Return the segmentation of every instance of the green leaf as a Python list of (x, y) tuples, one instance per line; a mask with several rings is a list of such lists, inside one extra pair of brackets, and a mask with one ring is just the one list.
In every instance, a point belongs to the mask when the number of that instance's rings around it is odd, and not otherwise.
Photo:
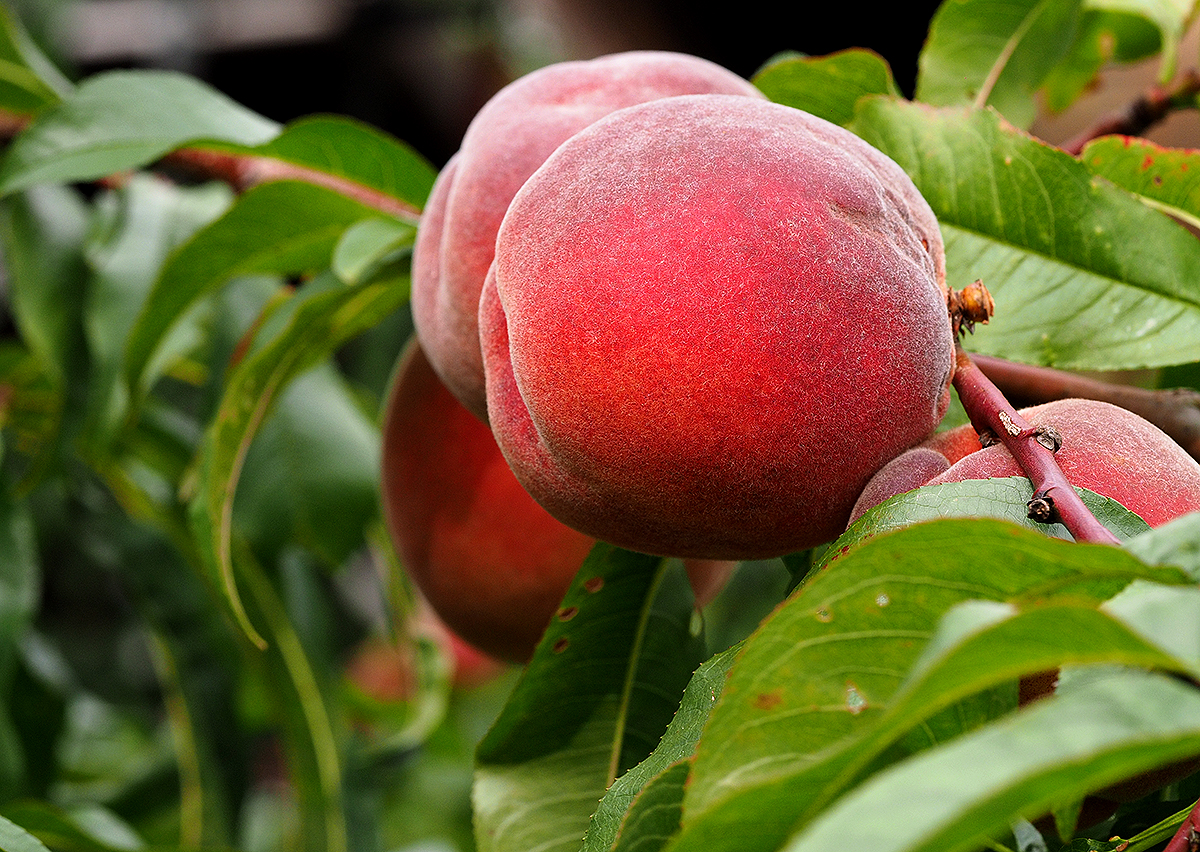
[(251, 443), (238, 484), (233, 524), (266, 560), (266, 554), (277, 554), (289, 545), (300, 544), (317, 555), (327, 566), (336, 567), (363, 543), (366, 524), (378, 513), (380, 436), (376, 423), (360, 408), (339, 372), (328, 362), (293, 379), (280, 395), (271, 414)]
[(120, 171), (145, 166), (174, 149), (194, 140), (211, 139), (247, 145), (258, 145), (278, 134), (279, 126), (241, 106), (191, 76), (160, 70), (122, 70), (102, 73), (89, 77), (59, 103), (46, 107), (14, 141), (0, 168), (0, 193), (9, 193), (39, 184), (94, 180)]
[[(1004, 520), (1056, 538), (1074, 540), (1062, 524), (1041, 524), (1027, 518), (1027, 505), (1033, 494), (1032, 485), (1026, 477), (1006, 477), (984, 480), (974, 480), (921, 487), (888, 499), (864, 513), (826, 552), (826, 560), (872, 536), (904, 527), (921, 521), (952, 517), (988, 517)], [(1149, 529), (1145, 521), (1113, 500), (1079, 487), (1078, 492), (1096, 518), (1123, 541)]]
[[(180, 845), (194, 848), (230, 845), (234, 835), (235, 818), (244, 788), (243, 766), (248, 732), (239, 729), (235, 708), (237, 692), (243, 678), (251, 676), (220, 599), (166, 538), (139, 532), (120, 552), (122, 583), (153, 641), (166, 720), (170, 725), (179, 774), (178, 809)], [(109, 546), (120, 547), (121, 543), (113, 540)]]
[[(4, 806), (6, 816), (55, 850), (68, 850), (72, 852), (122, 852), (137, 847), (129, 842), (122, 842), (100, 836), (107, 827), (109, 833), (123, 835), (126, 841), (141, 841), (138, 837), (129, 837), (130, 829), (115, 819), (111, 813), (100, 809), (83, 807), (67, 811), (49, 803), (21, 800)], [(10, 852), (9, 848), (0, 839), (0, 851)], [(0, 816), (0, 824), (6, 819)]]
[(929, 36), (920, 55), (916, 99), (936, 106), (971, 105), (976, 107), (993, 106), (1013, 124), (1027, 128), (1037, 112), (1033, 95), (1073, 41), (1081, 0), (948, 0), (941, 5), (931, 22)]
[(703, 642), (689, 630), (694, 602), (681, 564), (598, 544), (584, 563), (507, 705), (478, 748), (474, 793), (476, 834), (481, 852), (539, 849), (577, 850), (600, 797), (617, 776), (649, 754), (670, 719), (699, 656)]
[[(35, 526), (27, 504), (6, 492), (0, 492), (0, 694), (13, 695), (19, 651), (18, 646), (37, 614), (42, 578), (41, 566), (37, 551)], [(8, 701), (0, 704), (0, 795), (11, 796), (25, 789), (30, 769), (30, 755), (25, 754), (19, 738), (14, 714), (10, 713)]]
[(1149, 564), (1177, 566), (1187, 572), (1196, 582), (1200, 582), (1200, 512), (1195, 512), (1175, 519), (1161, 526), (1143, 533), (1125, 542), (1124, 546), (1126, 550)]
[(1116, 11), (1111, 12), (1093, 8), (1085, 8), (1081, 17), (1078, 34), (1067, 54), (1047, 76), (1042, 89), (1048, 109), (1052, 112), (1060, 112), (1069, 106), (1095, 82), (1097, 76), (1109, 61), (1132, 62), (1159, 53), (1162, 42), (1159, 30), (1143, 17)]
[(678, 828), (682, 812), (683, 794), (691, 761), (683, 761), (670, 766), (640, 790), (631, 806), (623, 823), (617, 843), (612, 847), (615, 852), (654, 852), (664, 847), (671, 836)]
[(947, 281), (956, 288), (981, 278), (995, 299), (996, 311), (990, 325), (975, 328), (971, 349), (1044, 366), (1103, 370), (1200, 361), (1200, 242), (1180, 225), (1094, 175), (1075, 158), (1008, 127), (990, 110), (933, 109), (876, 96), (862, 100), (852, 130), (896, 160), (908, 172), (939, 218), (946, 246)]
[(38, 839), (19, 826), (3, 817), (0, 817), (0, 852), (51, 852)]
[(197, 234), (169, 257), (129, 336), (125, 358), (126, 379), (130, 387), (146, 392), (162, 368), (154, 359), (166, 334), (192, 304), (236, 276), (263, 273), (289, 275), (315, 272), (327, 268), (333, 250), (345, 229), (356, 221), (376, 215), (370, 209), (335, 192), (308, 184), (290, 181), (265, 184), (245, 192), (223, 216)]
[(75, 193), (63, 187), (42, 187), (0, 202), (0, 233), (5, 249), (5, 262), (10, 279), (12, 310), (22, 338), (36, 356), (46, 373), (61, 391), (70, 376), (78, 373), (83, 353), (81, 314), (86, 281), (83, 247), (92, 214)]
[(37, 610), (40, 599), (41, 575), (34, 522), (27, 504), (6, 492), (0, 492), (0, 673), (7, 672), (10, 662), (9, 656), (12, 648), (31, 622)]
[(867, 848), (884, 852), (950, 851), (976, 849), (987, 836), (1003, 833), (1014, 816), (1036, 817), (1056, 805), (1133, 774), (1200, 753), (1200, 691), (1159, 675), (1128, 671), (1094, 682), (1069, 694), (1036, 702), (1022, 711), (902, 763), (870, 779), (832, 807), (784, 847), (789, 852)]
[(806, 111), (840, 125), (848, 124), (854, 116), (854, 104), (865, 94), (900, 94), (886, 60), (871, 51), (855, 48), (820, 57), (797, 56), (784, 58), (770, 63), (755, 75), (752, 82), (773, 101)]
[(56, 101), (70, 92), (71, 84), (39, 50), (20, 23), (16, 15), (7, 7), (0, 7), (0, 108), (18, 113), (30, 113)]
[(682, 803), (682, 783), (687, 777), (686, 769), (680, 777), (679, 766), (688, 766), (704, 726), (725, 682), (726, 677), (740, 649), (740, 644), (714, 656), (697, 669), (684, 692), (679, 708), (654, 752), (616, 780), (607, 790), (593, 816), (585, 838), (583, 852), (603, 852), (613, 847), (631, 806), (648, 784), (680, 785), (679, 794)]
[(198, 548), (208, 571), (225, 596), (242, 629), (256, 642), (262, 641), (244, 613), (237, 589), (231, 554), (233, 538), (233, 500), (249, 446), (285, 388), (295, 378), (321, 362), (346, 341), (370, 327), (402, 303), (407, 294), (406, 280), (387, 279), (352, 288), (320, 289), (311, 297), (301, 298), (286, 328), (265, 346), (242, 360), (230, 375), (220, 406), (200, 449), (201, 468), (196, 495), (189, 510)]
[(1091, 170), (1136, 195), (1145, 203), (1195, 227), (1200, 226), (1200, 152), (1190, 149), (1170, 149), (1147, 141), (1125, 136), (1109, 136), (1092, 141), (1085, 146), (1080, 158)]
[(277, 137), (258, 147), (215, 146), (255, 156), (255, 179), (262, 181), (277, 179), (277, 163), (301, 167), (310, 172), (309, 179), (328, 188), (337, 188), (332, 179), (341, 179), (407, 204), (414, 216), (423, 207), (436, 175), (436, 169), (409, 145), (361, 122), (338, 116), (313, 116), (300, 119), (286, 126)]
[(89, 349), (88, 416), (83, 438), (93, 454), (105, 447), (126, 416), (129, 401), (123, 371), (126, 340), (167, 256), (176, 247), (221, 214), (231, 202), (231, 192), (223, 186), (212, 183), (193, 188), (176, 187), (146, 175), (135, 175), (116, 192), (101, 197), (97, 205), (97, 224), (84, 250), (91, 274), (84, 307), (83, 325)]
[[(734, 803), (743, 802), (742, 819), (752, 819), (745, 802), (785, 800), (795, 804), (775, 807), (780, 831), (805, 825), (872, 769), (889, 750), (891, 759), (931, 746), (989, 719), (985, 714), (973, 724), (945, 726), (944, 736), (932, 736), (930, 721), (938, 713), (952, 722), (956, 713), (942, 713), (965, 700), (1017, 678), (1071, 664), (1101, 663), (1143, 667), (1194, 676), (1200, 669), (1200, 646), (1195, 641), (1199, 613), (1196, 589), (1144, 584), (1142, 592), (1130, 595), (1137, 581), (1118, 596), (1125, 602), (1100, 611), (1086, 604), (1074, 591), (1061, 601), (1035, 602), (1024, 612), (1016, 606), (988, 601), (964, 601), (948, 611), (896, 693), (888, 699), (883, 714), (857, 736), (820, 752), (813, 764), (800, 767), (794, 773), (748, 789), (716, 808), (716, 815), (728, 817)], [(1162, 617), (1181, 619), (1183, 638), (1173, 636), (1162, 625)], [(1173, 650), (1183, 650), (1185, 657), (1174, 656)]]
[(239, 577), (248, 590), (248, 599), (255, 621), (263, 626), (267, 642), (260, 659), (266, 684), (272, 696), (272, 709), (282, 723), (284, 745), (289, 762), (289, 781), (297, 788), (300, 824), (293, 848), (307, 852), (350, 852), (347, 824), (343, 760), (338, 741), (340, 735), (314, 665), (279, 594), (248, 553), (241, 552), (238, 559)]
[(344, 283), (353, 284), (362, 282), (399, 251), (412, 245), (416, 231), (412, 226), (394, 219), (375, 218), (360, 221), (349, 227), (342, 236), (333, 251), (332, 270)]
[(1088, 5), (1094, 8), (1143, 17), (1157, 27), (1161, 35), (1161, 65), (1158, 77), (1159, 81), (1165, 83), (1174, 76), (1177, 62), (1179, 45), (1185, 30), (1192, 19), (1195, 9), (1195, 0), (1088, 0)]
[[(965, 601), (1016, 601), (1027, 607), (1068, 593), (1083, 600), (1102, 601), (1138, 577), (1181, 583), (1183, 576), (1177, 570), (1150, 568), (1114, 547), (1066, 543), (993, 520), (944, 520), (920, 524), (871, 539), (816, 573), (748, 639), (700, 741), (685, 804), (685, 830), (676, 849), (725, 848), (745, 834), (736, 828), (752, 825), (756, 841), (744, 849), (775, 848), (815, 794), (847, 768), (851, 747), (884, 721), (896, 694), (948, 610)], [(983, 667), (972, 690), (988, 686), (988, 669)], [(913, 724), (911, 720), (888, 733), (896, 737)], [(773, 808), (772, 822), (755, 815)], [(916, 717), (939, 707), (931, 701)], [(983, 653), (996, 653), (996, 646), (983, 646)], [(1009, 665), (1001, 654), (996, 668)], [(1060, 653), (1052, 644), (1042, 652)]]

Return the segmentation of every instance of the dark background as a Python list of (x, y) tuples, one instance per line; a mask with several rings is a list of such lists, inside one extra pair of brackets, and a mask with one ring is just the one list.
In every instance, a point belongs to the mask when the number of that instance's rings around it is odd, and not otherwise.
[[(700, 55), (747, 77), (776, 53), (792, 50), (818, 56), (851, 47), (871, 48), (889, 60), (901, 89), (911, 96), (918, 54), (937, 3), (822, 5), (818, 19), (801, 6), (749, 1), (719, 5), (675, 0), (526, 0), (509, 4), (500, 0), (328, 0), (338, 8), (337, 25), (315, 38), (225, 47), (196, 38), (172, 51), (123, 55), (116, 44), (110, 56), (71, 57), (71, 32), (45, 22), (40, 25), (47, 40), (64, 46), (59, 55), (75, 76), (115, 67), (176, 67), (206, 80), (242, 104), (281, 122), (314, 113), (329, 112), (360, 118), (405, 140), (440, 167), (457, 147), (467, 123), (484, 101), (510, 79), (551, 60), (589, 57), (625, 49), (669, 49)], [(514, 19), (534, 20), (543, 29), (513, 40)], [(108, 0), (84, 0), (94, 14)], [(139, 26), (140, 18), (134, 15), (129, 26)]]

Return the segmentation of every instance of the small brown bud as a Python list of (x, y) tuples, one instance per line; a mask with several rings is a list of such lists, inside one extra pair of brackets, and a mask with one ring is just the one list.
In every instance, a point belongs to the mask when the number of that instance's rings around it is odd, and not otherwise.
[(1035, 428), (1035, 439), (1043, 446), (1052, 452), (1057, 453), (1061, 449), (1063, 440), (1061, 434), (1051, 426), (1039, 426)]
[(1034, 493), (1033, 497), (1027, 504), (1027, 517), (1035, 522), (1045, 524), (1056, 523), (1061, 520), (1053, 499), (1049, 494), (1049, 489)]
[(987, 324), (996, 309), (993, 298), (981, 280), (977, 280), (961, 290), (950, 290), (947, 297), (947, 303), (955, 336), (963, 331), (972, 332), (975, 324)]

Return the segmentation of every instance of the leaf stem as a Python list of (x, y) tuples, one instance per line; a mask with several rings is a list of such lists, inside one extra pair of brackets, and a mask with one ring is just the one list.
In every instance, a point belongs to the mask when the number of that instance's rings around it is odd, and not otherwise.
[(975, 363), (960, 343), (956, 340), (956, 367), (953, 384), (976, 432), (993, 434), (1004, 444), (1030, 480), (1034, 489), (1034, 499), (1029, 506), (1032, 518), (1038, 508), (1046, 509), (1046, 519), (1060, 521), (1077, 541), (1118, 544), (1119, 540), (1095, 518), (1063, 473), (1054, 456), (1054, 451), (1039, 441), (1047, 439), (1045, 434), (1026, 421)]

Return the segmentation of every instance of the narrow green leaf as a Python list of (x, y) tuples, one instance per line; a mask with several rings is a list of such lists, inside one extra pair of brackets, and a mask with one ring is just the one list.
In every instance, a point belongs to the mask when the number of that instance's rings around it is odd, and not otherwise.
[[(974, 480), (921, 487), (888, 499), (864, 513), (825, 553), (825, 561), (873, 536), (922, 521), (953, 517), (987, 517), (1005, 520), (1052, 537), (1072, 541), (1071, 534), (1060, 524), (1040, 524), (1028, 518), (1027, 505), (1033, 494), (1032, 484), (1026, 477), (1006, 477), (984, 480)], [(1104, 525), (1123, 541), (1150, 529), (1145, 521), (1113, 500), (1080, 487), (1079, 493), (1085, 504)]]
[(1080, 20), (1078, 34), (1066, 56), (1048, 74), (1043, 87), (1046, 108), (1052, 112), (1059, 112), (1067, 108), (1095, 82), (1097, 76), (1108, 62), (1133, 62), (1158, 53), (1162, 45), (1161, 33), (1152, 23), (1140, 16), (1117, 11), (1109, 11), (1085, 7)]
[(248, 674), (237, 636), (231, 629), (222, 602), (166, 538), (142, 534), (121, 549), (122, 582), (151, 639), (166, 720), (170, 725), (179, 775), (179, 833), (181, 845), (194, 848), (231, 845), (239, 805), (245, 790), (243, 773), (247, 732), (239, 727), (236, 710), (238, 691)]
[(1196, 582), (1200, 582), (1200, 512), (1186, 515), (1130, 539), (1124, 545), (1126, 550), (1149, 564), (1177, 566), (1187, 572)]
[(681, 761), (666, 769), (640, 790), (631, 806), (623, 823), (617, 843), (612, 847), (615, 852), (655, 852), (663, 848), (678, 828), (682, 812), (683, 794), (691, 761)]
[(1123, 136), (1110, 136), (1091, 141), (1083, 150), (1080, 159), (1093, 171), (1141, 198), (1145, 203), (1193, 226), (1200, 227), (1200, 160), (1200, 153), (1192, 149), (1171, 149), (1144, 140)]
[(41, 183), (58, 183), (92, 180), (124, 170), (144, 166), (185, 143), (200, 139), (211, 139), (257, 146), (278, 134), (278, 125), (239, 105), (191, 76), (163, 70), (123, 70), (100, 73), (86, 79), (60, 102), (48, 107), (15, 139), (0, 168), (0, 193), (9, 193)]
[(134, 175), (119, 191), (103, 196), (97, 204), (97, 221), (84, 252), (91, 272), (83, 309), (83, 324), (90, 358), (88, 380), (88, 412), (83, 438), (92, 453), (100, 452), (109, 442), (117, 427), (125, 420), (129, 401), (123, 371), (125, 348), (129, 333), (169, 253), (222, 213), (232, 201), (231, 191), (216, 183), (193, 188), (175, 187), (146, 175)]
[(869, 848), (883, 852), (952, 852), (977, 848), (987, 836), (1004, 832), (1014, 815), (1035, 818), (1060, 803), (1129, 776), (1200, 752), (1200, 691), (1159, 675), (1129, 671), (1092, 683), (1069, 694), (1037, 702), (1020, 712), (904, 762), (870, 779), (827, 811), (784, 847), (789, 852)]
[(852, 129), (901, 163), (939, 217), (946, 245), (948, 283), (958, 288), (980, 277), (995, 297), (996, 311), (990, 325), (977, 327), (970, 348), (1024, 362), (1069, 368), (1110, 369), (1157, 366), (1200, 360), (1200, 242), (1180, 225), (1093, 174), (1079, 160), (1008, 127), (990, 110), (937, 109), (871, 96), (862, 100)]
[(299, 796), (301, 822), (295, 848), (308, 852), (349, 852), (342, 758), (338, 745), (339, 734), (322, 690), (322, 684), (278, 593), (249, 554), (244, 551), (238, 554), (239, 577), (245, 585), (255, 621), (263, 626), (267, 642), (261, 658), (268, 686), (274, 696), (274, 710), (281, 718), (290, 768), (289, 777)]
[[(6, 816), (25, 830), (39, 840), (39, 849), (41, 841), (47, 844), (54, 850), (68, 850), (72, 852), (127, 852), (131, 845), (107, 842), (88, 828), (85, 812), (81, 814), (70, 812), (49, 803), (37, 801), (21, 800), (5, 806), (4, 811)], [(0, 838), (0, 852), (10, 852), (9, 848)], [(121, 824), (122, 833), (127, 833), (128, 828)], [(111, 814), (101, 811), (104, 816), (111, 820)], [(6, 817), (0, 817), (1, 826)]]
[(1150, 568), (1117, 548), (1061, 542), (996, 520), (944, 520), (920, 524), (871, 539), (818, 572), (749, 639), (701, 738), (685, 809), (691, 819), (739, 790), (801, 769), (841, 741), (849, 741), (876, 723), (943, 615), (956, 604), (969, 599), (1004, 601), (1060, 594), (1065, 586), (1081, 594), (1109, 596), (1137, 577), (1181, 579), (1178, 570)]
[(756, 74), (752, 81), (770, 100), (806, 111), (840, 125), (848, 124), (854, 116), (854, 104), (865, 94), (900, 94), (887, 61), (872, 51), (855, 48), (820, 57), (797, 56), (784, 58), (770, 63)]
[[(28, 504), (6, 491), (0, 493), (0, 694), (12, 695), (18, 668), (18, 644), (33, 621), (38, 609), (42, 577), (41, 566), (37, 550), (35, 525)], [(25, 754), (9, 702), (4, 702), (0, 707), (0, 795), (12, 796), (27, 788), (31, 755)]]
[(380, 428), (358, 403), (340, 372), (327, 362), (294, 378), (281, 393), (271, 413), (251, 442), (239, 480), (233, 523), (260, 554), (278, 553), (299, 543), (331, 567), (336, 567), (364, 543), (364, 529), (379, 510)]
[(690, 629), (693, 601), (682, 565), (598, 544), (586, 560), (510, 700), (478, 749), (474, 794), (477, 841), (481, 850), (577, 850), (600, 798), (611, 781), (650, 752), (674, 712), (703, 645)]
[(9, 652), (34, 617), (40, 597), (41, 575), (34, 522), (28, 505), (11, 494), (0, 491), (0, 672), (6, 672)]
[(154, 358), (166, 334), (192, 304), (236, 276), (266, 273), (289, 275), (315, 272), (327, 267), (335, 245), (348, 226), (375, 213), (338, 193), (308, 184), (288, 181), (265, 184), (245, 192), (222, 217), (197, 234), (169, 257), (129, 336), (125, 357), (126, 378), (131, 388), (147, 390), (160, 368)]
[(706, 662), (696, 671), (684, 692), (678, 711), (668, 726), (658, 747), (644, 760), (617, 779), (607, 790), (592, 818), (583, 847), (584, 852), (603, 852), (613, 847), (631, 805), (645, 786), (670, 773), (672, 778), (681, 782), (687, 777), (679, 778), (677, 767), (686, 762), (688, 766), (704, 726), (725, 682), (726, 677), (740, 649), (740, 645), (718, 654)]
[(1195, 0), (1088, 0), (1088, 5), (1094, 8), (1143, 17), (1157, 27), (1161, 35), (1161, 64), (1158, 77), (1160, 82), (1167, 82), (1174, 76), (1178, 58), (1178, 49), (1185, 30), (1192, 19), (1195, 9)]
[(340, 287), (304, 299), (295, 309), (286, 328), (261, 349), (242, 360), (229, 378), (217, 415), (208, 430), (200, 450), (201, 468), (196, 495), (190, 507), (190, 518), (204, 564), (225, 595), (241, 627), (253, 641), (262, 642), (243, 609), (235, 582), (231, 552), (233, 537), (233, 499), (249, 446), (282, 392), (295, 377), (318, 364), (349, 339), (372, 326), (402, 303), (407, 294), (406, 281), (390, 279), (350, 288)]
[(30, 113), (56, 101), (70, 92), (72, 85), (53, 65), (33, 42), (13, 11), (6, 7), (0, 7), (0, 108), (18, 113)]
[(50, 852), (45, 845), (32, 835), (16, 824), (0, 816), (0, 852)]
[(1078, 22), (1080, 0), (948, 0), (941, 5), (931, 22), (929, 36), (920, 55), (916, 99), (936, 106), (971, 105), (976, 107), (993, 106), (1013, 124), (1026, 128), (1034, 118), (1036, 107), (1033, 96), (1043, 80), (1071, 45)]
[(394, 219), (376, 218), (360, 221), (349, 227), (338, 242), (333, 252), (332, 270), (344, 283), (353, 284), (362, 282), (390, 257), (400, 250), (411, 246), (416, 232), (412, 226)]
[(22, 338), (39, 360), (44, 369), (61, 391), (70, 376), (78, 371), (83, 352), (81, 316), (86, 280), (83, 247), (92, 214), (73, 191), (59, 187), (43, 187), (0, 202), (0, 236), (3, 240), (6, 266), (10, 279), (11, 307)]

